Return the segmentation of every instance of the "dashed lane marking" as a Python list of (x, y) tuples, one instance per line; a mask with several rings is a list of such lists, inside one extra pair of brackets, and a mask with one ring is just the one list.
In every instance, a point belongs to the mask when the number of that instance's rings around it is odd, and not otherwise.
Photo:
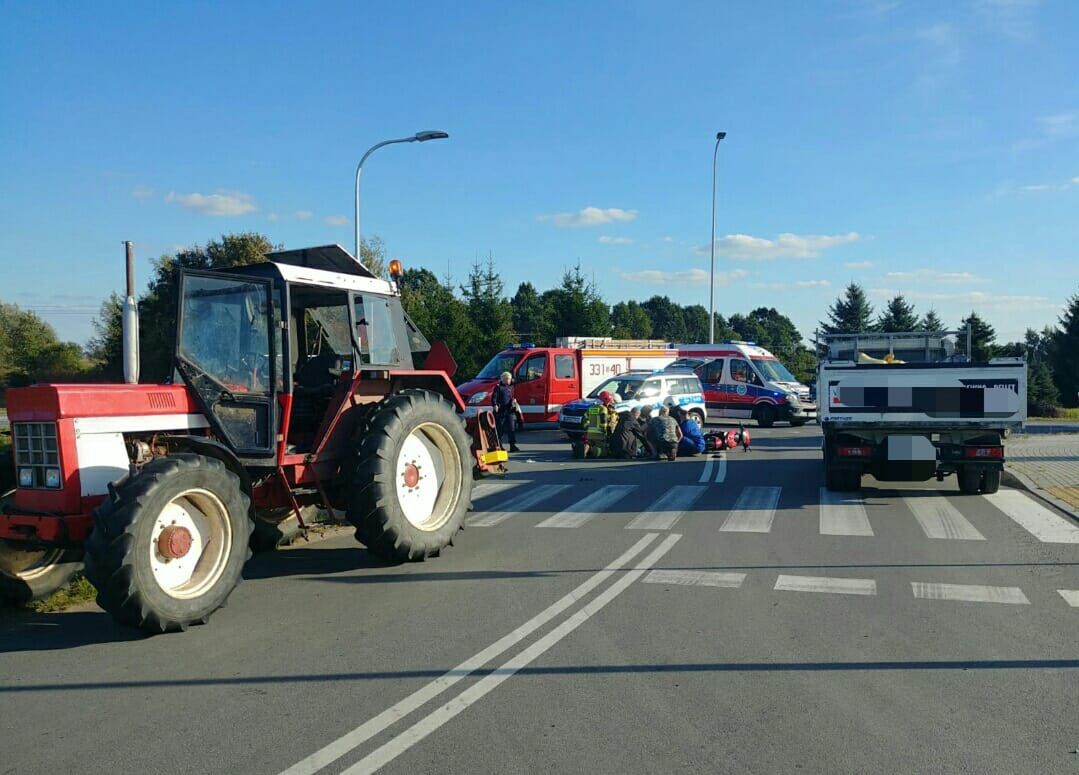
[(625, 529), (663, 530), (671, 528), (682, 516), (705, 492), (706, 487), (693, 485), (679, 485), (672, 488), (644, 510), (627, 525)]
[(612, 505), (636, 489), (638, 485), (610, 485), (597, 490), (561, 512), (539, 523), (536, 527), (545, 528), (574, 528), (579, 527), (605, 511)]
[(876, 581), (872, 579), (780, 575), (777, 580), (774, 589), (778, 591), (786, 591), (809, 592), (868, 596), (877, 595)]
[(740, 588), (746, 577), (746, 573), (701, 571), (653, 570), (643, 579), (643, 583), (661, 584), (685, 586), (702, 586), (728, 588)]
[(1009, 587), (918, 582), (911, 582), (914, 597), (919, 599), (938, 600), (947, 600), (969, 602), (983, 602), (1013, 604), (1029, 604), (1029, 601), (1021, 589), (1017, 587)]
[(465, 523), (474, 527), (485, 527), (497, 525), (518, 513), (529, 509), (541, 502), (571, 488), (570, 484), (548, 484), (538, 486), (511, 499), (500, 506), (498, 511), (488, 512), (474, 515)]
[(737, 501), (719, 530), (723, 532), (738, 532), (769, 533), (772, 526), (781, 491), (781, 487), (763, 487), (751, 486), (743, 489)]

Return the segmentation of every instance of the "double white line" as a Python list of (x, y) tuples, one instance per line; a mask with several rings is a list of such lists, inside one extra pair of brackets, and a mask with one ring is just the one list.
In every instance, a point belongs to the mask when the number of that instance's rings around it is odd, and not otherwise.
[[(505, 636), (386, 710), (287, 769), (281, 775), (311, 775), (344, 756), (481, 668), (490, 661), (517, 644), (581, 600), (645, 550), (657, 539), (659, 533), (647, 533), (622, 555), (562, 598)], [(374, 772), (433, 732), (543, 654), (618, 596), (663, 557), (682, 536), (671, 533), (629, 571), (542, 637), (453, 698), (386, 742), (344, 771), (349, 775)]]
[(715, 474), (714, 483), (721, 483), (725, 481), (727, 469), (727, 455), (724, 454), (718, 458), (718, 465), (713, 457), (709, 457), (706, 461), (698, 482), (703, 483), (710, 481), (713, 475), (713, 469), (715, 469)]

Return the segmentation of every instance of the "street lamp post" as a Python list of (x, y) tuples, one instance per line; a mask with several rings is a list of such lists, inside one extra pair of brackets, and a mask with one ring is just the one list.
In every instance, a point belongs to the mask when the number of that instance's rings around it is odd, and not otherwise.
[(419, 132), (412, 136), (397, 139), (393, 139), (380, 142), (368, 149), (362, 157), (357, 167), (355, 178), (355, 258), (361, 261), (360, 195), (360, 182), (363, 165), (367, 158), (376, 150), (387, 145), (399, 143), (424, 142), (430, 140), (449, 138), (448, 132), (427, 130)]
[(715, 212), (716, 190), (716, 168), (719, 144), (726, 136), (726, 132), (717, 132), (713, 158), (712, 201), (711, 239), (710, 246), (711, 261), (710, 284), (709, 329), (709, 343), (714, 345), (714, 304), (715, 282)]

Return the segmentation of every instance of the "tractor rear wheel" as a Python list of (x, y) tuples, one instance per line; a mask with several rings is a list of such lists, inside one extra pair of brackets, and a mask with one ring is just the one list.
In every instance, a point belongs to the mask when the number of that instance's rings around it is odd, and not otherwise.
[(194, 623), (203, 623), (223, 604), (240, 580), (243, 566), (250, 553), (248, 545), (252, 524), (249, 515), (250, 499), (243, 491), (239, 478), (219, 460), (193, 454), (179, 454), (152, 460), (139, 473), (122, 483), (95, 512), (93, 529), (86, 543), (86, 575), (98, 590), (97, 603), (121, 623), (156, 633), (181, 630)]
[(346, 517), (356, 529), (356, 538), (378, 557), (390, 562), (415, 561), (438, 555), (441, 550), (452, 543), (469, 507), (472, 487), (470, 441), (462, 421), (451, 404), (436, 393), (422, 390), (407, 390), (388, 398), (372, 415), (357, 445), (351, 471)]
[[(82, 566), (82, 551), (75, 549), (53, 548), (35, 548), (21, 542), (0, 540), (0, 601), (14, 605), (18, 605), (47, 596), (68, 582)], [(13, 491), (0, 496), (0, 507), (13, 495)]]

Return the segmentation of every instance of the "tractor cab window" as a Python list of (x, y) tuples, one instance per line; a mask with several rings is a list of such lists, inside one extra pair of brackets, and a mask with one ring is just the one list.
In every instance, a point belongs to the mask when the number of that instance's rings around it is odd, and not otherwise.
[(267, 395), (271, 392), (270, 370), (269, 301), (266, 284), (192, 275), (186, 279), (183, 293), (178, 353), (189, 367), (231, 393)]
[(354, 358), (347, 292), (307, 286), (293, 285), (290, 289), (292, 318), (290, 334), (293, 344), (292, 351), (296, 360), (293, 366), (294, 381), (303, 391), (332, 385), (343, 372), (352, 370)]
[(360, 343), (361, 363), (379, 365), (400, 365), (401, 358), (388, 298), (372, 294), (354, 294), (354, 315), (356, 330), (356, 339)]

